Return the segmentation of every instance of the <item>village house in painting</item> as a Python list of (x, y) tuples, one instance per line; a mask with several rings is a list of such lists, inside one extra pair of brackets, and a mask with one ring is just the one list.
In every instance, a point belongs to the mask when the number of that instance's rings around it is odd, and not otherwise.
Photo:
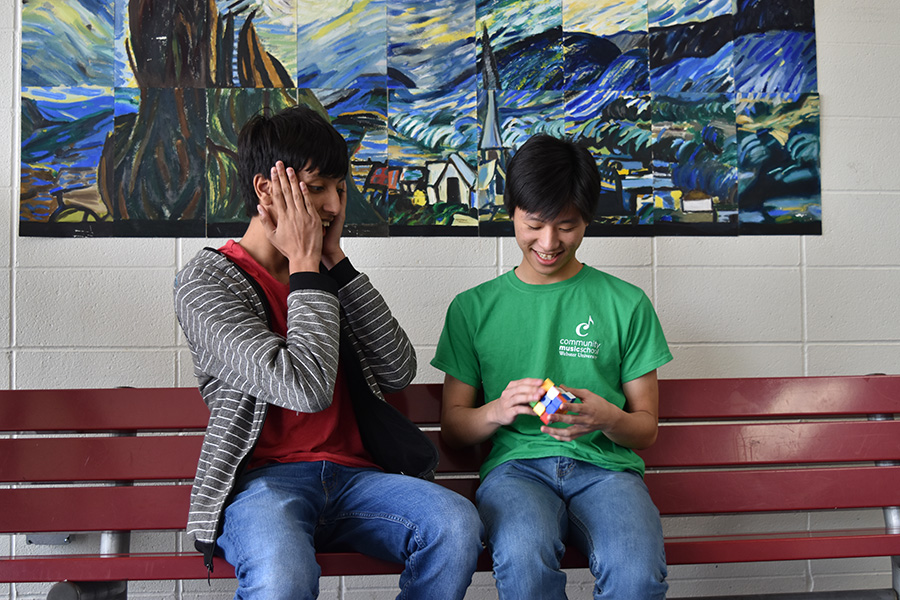
[(424, 166), (401, 167), (388, 165), (382, 162), (363, 161), (353, 162), (354, 173), (364, 173), (362, 190), (376, 205), (389, 203), (393, 205), (405, 201), (414, 206), (434, 205), (439, 203), (460, 204), (476, 208), (477, 197), (475, 192), (476, 172), (459, 154), (453, 154), (445, 161), (426, 162)]

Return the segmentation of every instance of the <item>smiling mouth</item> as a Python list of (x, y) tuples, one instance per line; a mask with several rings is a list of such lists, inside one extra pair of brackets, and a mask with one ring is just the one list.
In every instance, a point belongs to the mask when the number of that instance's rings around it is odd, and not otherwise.
[(535, 254), (541, 262), (549, 263), (554, 261), (561, 253), (543, 253), (538, 251), (534, 251)]

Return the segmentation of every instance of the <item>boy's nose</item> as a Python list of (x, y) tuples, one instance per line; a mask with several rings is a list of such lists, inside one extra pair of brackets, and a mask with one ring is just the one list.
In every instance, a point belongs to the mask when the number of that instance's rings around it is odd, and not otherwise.
[(548, 250), (555, 249), (557, 243), (558, 237), (555, 228), (551, 227), (546, 227), (541, 233), (539, 238), (544, 248)]
[(340, 195), (336, 188), (328, 191), (326, 200), (323, 204), (323, 210), (331, 215), (337, 215), (340, 211)]

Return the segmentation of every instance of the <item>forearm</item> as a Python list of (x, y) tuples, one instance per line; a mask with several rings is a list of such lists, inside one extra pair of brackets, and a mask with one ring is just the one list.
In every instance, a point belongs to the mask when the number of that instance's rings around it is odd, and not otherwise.
[(330, 406), (337, 363), (339, 305), (335, 295), (325, 290), (313, 289), (293, 292), (289, 298), (287, 339), (270, 331), (260, 305), (249, 301), (253, 293), (242, 277), (233, 273), (229, 267), (222, 271), (207, 264), (206, 267), (189, 269), (181, 273), (175, 291), (176, 313), (194, 353), (197, 371), (271, 403), (301, 412), (315, 412)]
[(442, 415), (442, 429), (441, 434), (444, 440), (451, 446), (460, 447), (479, 444), (488, 440), (499, 428), (501, 424), (492, 421), (489, 416), (489, 403), (477, 407), (453, 406), (445, 408)]
[(417, 364), (414, 348), (406, 333), (392, 314), (383, 297), (372, 285), (367, 276), (356, 271), (347, 259), (331, 271), (340, 287), (338, 295), (351, 330), (359, 344), (359, 349), (379, 384), (386, 391), (394, 391), (405, 388), (415, 377)]
[(658, 431), (657, 420), (655, 416), (646, 412), (636, 412), (632, 413), (616, 408), (615, 417), (604, 427), (600, 428), (604, 435), (612, 441), (621, 446), (633, 449), (644, 449), (652, 445), (656, 440)]
[(621, 408), (588, 389), (565, 388), (582, 401), (579, 403), (566, 403), (564, 409), (550, 416), (550, 421), (564, 423), (569, 426), (564, 428), (543, 427), (543, 431), (562, 441), (569, 441), (583, 435), (598, 431), (614, 442), (622, 446), (635, 449), (647, 448), (656, 441), (658, 426), (658, 389), (655, 370), (641, 377), (623, 384), (623, 391), (626, 398), (625, 405)]

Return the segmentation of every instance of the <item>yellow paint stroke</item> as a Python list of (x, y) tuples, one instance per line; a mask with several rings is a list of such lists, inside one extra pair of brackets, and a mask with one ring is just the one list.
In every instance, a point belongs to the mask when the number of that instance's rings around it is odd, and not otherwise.
[(358, 16), (364, 12), (372, 0), (364, 0), (357, 2), (350, 0), (307, 0), (298, 2), (297, 9), (297, 22), (298, 26), (316, 23), (322, 23), (321, 29), (311, 38), (316, 39), (324, 36), (342, 26), (355, 23)]
[(430, 45), (440, 45), (449, 44), (465, 37), (467, 33), (456, 29), (451, 29), (446, 21), (446, 17), (442, 16), (436, 16), (427, 20), (416, 23), (409, 28), (423, 33), (415, 36), (423, 39), (427, 39)]
[(563, 15), (564, 29), (568, 31), (588, 33), (596, 35), (607, 35), (625, 31), (646, 31), (648, 26), (648, 9), (647, 0), (563, 0)]
[[(776, 105), (776, 109), (766, 117), (750, 117), (746, 112), (738, 111), (736, 121), (738, 129), (742, 131), (754, 133), (759, 130), (765, 130), (783, 145), (786, 144), (792, 130), (806, 122), (814, 121), (818, 119), (820, 107), (819, 96), (815, 94), (808, 96), (798, 109), (790, 112), (781, 112), (777, 107), (782, 103), (777, 96), (771, 99)], [(745, 98), (744, 102), (752, 102)]]

